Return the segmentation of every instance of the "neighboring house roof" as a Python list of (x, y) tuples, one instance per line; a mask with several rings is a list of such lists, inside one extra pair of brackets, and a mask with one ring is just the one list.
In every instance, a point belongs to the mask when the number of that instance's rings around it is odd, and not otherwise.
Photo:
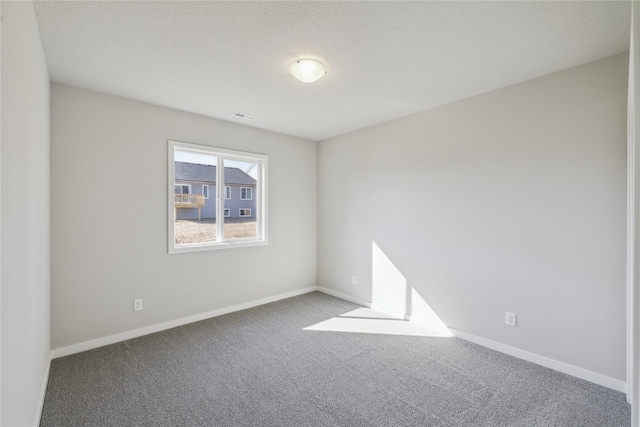
[[(191, 181), (216, 183), (216, 166), (182, 162), (175, 162), (175, 181)], [(226, 184), (256, 185), (256, 180), (240, 169), (233, 167), (225, 167), (224, 170), (225, 175), (224, 178)]]

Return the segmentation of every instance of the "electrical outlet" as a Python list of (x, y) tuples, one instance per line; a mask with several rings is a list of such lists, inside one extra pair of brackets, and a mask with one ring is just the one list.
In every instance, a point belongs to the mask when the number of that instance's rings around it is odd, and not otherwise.
[(506, 325), (512, 326), (515, 327), (517, 326), (517, 315), (516, 313), (506, 312)]
[(133, 304), (133, 311), (139, 311), (143, 309), (143, 299), (134, 299)]
[(357, 284), (357, 278), (356, 276), (352, 276), (352, 281), (351, 279), (352, 284), (355, 284), (353, 285)]

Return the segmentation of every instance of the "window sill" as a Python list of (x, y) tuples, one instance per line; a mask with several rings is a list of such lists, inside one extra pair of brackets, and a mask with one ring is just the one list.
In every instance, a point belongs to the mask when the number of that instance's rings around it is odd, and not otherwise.
[(259, 246), (264, 246), (268, 245), (267, 239), (263, 240), (255, 240), (235, 241), (231, 241), (215, 243), (190, 244), (180, 245), (176, 245), (169, 247), (168, 254), (174, 254), (195, 252), (215, 250)]

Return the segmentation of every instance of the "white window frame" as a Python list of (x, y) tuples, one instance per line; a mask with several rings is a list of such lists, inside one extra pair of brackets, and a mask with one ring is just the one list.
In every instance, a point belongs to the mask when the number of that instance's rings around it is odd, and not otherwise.
[(225, 186), (225, 200), (230, 200), (231, 198), (231, 187), (229, 186)]
[[(239, 217), (251, 217), (251, 208), (239, 208)], [(249, 215), (242, 215), (242, 211), (248, 211), (249, 213)]]
[(224, 208), (224, 217), (230, 217), (230, 208)]
[[(267, 245), (267, 204), (268, 196), (267, 192), (268, 160), (267, 155), (239, 151), (216, 147), (169, 140), (168, 147), (168, 253), (172, 254), (192, 252)], [(175, 199), (175, 154), (176, 150), (217, 156), (215, 196), (216, 202), (216, 218), (222, 219), (216, 222), (216, 228), (217, 241), (193, 244), (175, 244), (175, 222), (176, 218)], [(225, 198), (224, 167), (224, 160), (232, 160), (252, 162), (257, 163), (259, 173), (255, 190), (255, 197), (256, 237), (224, 239), (224, 228), (225, 208), (223, 203)]]
[[(205, 184), (203, 184), (202, 187), (202, 194), (205, 195), (205, 199), (208, 199), (209, 197), (209, 185)], [(205, 191), (205, 187), (206, 189), (206, 194)]]
[[(253, 200), (253, 188), (251, 187), (241, 187), (240, 190), (240, 199), (243, 200)], [(250, 197), (248, 198), (242, 198), (243, 190), (247, 190), (245, 191), (244, 192), (246, 197), (247, 192), (248, 193)]]

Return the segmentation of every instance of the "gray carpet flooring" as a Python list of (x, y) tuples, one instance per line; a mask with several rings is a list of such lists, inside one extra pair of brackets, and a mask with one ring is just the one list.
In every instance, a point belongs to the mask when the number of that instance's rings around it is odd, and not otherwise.
[(304, 329), (357, 309), (357, 305), (316, 292), (53, 360), (41, 422), (42, 426), (398, 426), (630, 426), (630, 409), (623, 394), (458, 339), (403, 335), (322, 331)]

